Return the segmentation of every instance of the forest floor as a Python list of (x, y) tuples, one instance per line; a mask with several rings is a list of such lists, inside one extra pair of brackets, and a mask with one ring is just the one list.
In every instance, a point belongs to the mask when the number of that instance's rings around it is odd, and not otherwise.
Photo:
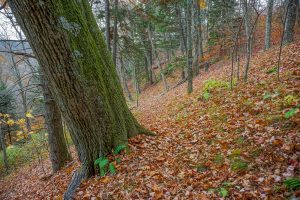
[[(139, 107), (133, 109), (135, 115), (143, 125), (158, 135), (153, 137), (139, 136), (131, 139), (129, 143), (130, 153), (121, 155), (121, 163), (117, 164), (117, 175), (97, 176), (82, 183), (76, 194), (76, 199), (205, 199), (284, 199), (294, 196), (299, 196), (299, 192), (290, 192), (282, 183), (289, 177), (300, 177), (300, 114), (299, 110), (300, 88), (300, 42), (286, 46), (283, 50), (280, 72), (280, 81), (277, 80), (276, 66), (279, 49), (277, 47), (265, 52), (258, 52), (253, 58), (248, 82), (236, 81), (233, 90), (228, 89), (231, 68), (230, 61), (220, 62), (212, 66), (208, 72), (204, 72), (194, 79), (194, 92), (190, 95), (186, 94), (186, 84), (181, 85), (162, 95), (162, 84), (147, 88), (141, 97)], [(61, 199), (74, 171), (79, 167), (78, 161), (73, 161), (66, 167), (54, 175), (47, 177), (43, 175), (40, 165), (34, 163), (6, 177), (0, 181), (0, 199)], [(51, 173), (50, 163), (47, 159), (45, 165), (47, 173)], [(177, 77), (169, 78), (169, 83), (179, 82)]]

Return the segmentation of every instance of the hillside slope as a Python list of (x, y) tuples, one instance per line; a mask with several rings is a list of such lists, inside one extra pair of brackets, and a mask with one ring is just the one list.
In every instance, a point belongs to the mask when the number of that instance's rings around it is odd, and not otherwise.
[[(221, 66), (220, 63), (215, 64), (208, 73), (203, 73), (194, 79), (194, 92), (190, 95), (186, 95), (186, 85), (182, 84), (163, 95), (156, 93), (160, 85), (148, 89), (140, 100), (140, 106), (133, 111), (142, 124), (156, 133), (155, 137), (138, 136), (130, 141), (130, 153), (121, 156), (122, 160), (117, 166), (117, 174), (113, 176), (109, 175), (103, 178), (97, 177), (88, 180), (81, 185), (77, 192), (77, 199), (215, 199), (221, 197), (232, 199), (284, 199), (299, 194), (288, 191), (282, 182), (289, 177), (300, 177), (300, 116), (299, 111), (300, 71), (300, 42), (284, 47), (280, 72), (281, 78), (278, 82), (275, 68), (277, 61), (278, 47), (266, 52), (259, 52), (253, 59), (248, 84), (237, 80), (232, 92), (228, 88), (228, 83), (230, 72), (230, 61)], [(61, 199), (73, 172), (78, 167), (78, 162), (74, 161), (67, 167), (51, 177), (40, 179), (41, 173), (40, 167), (35, 164), (24, 169), (0, 182), (0, 199), (7, 199)]]

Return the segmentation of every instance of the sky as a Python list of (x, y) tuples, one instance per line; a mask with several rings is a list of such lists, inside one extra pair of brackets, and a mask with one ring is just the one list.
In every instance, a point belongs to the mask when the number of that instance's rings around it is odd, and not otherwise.
[(18, 39), (17, 35), (10, 23), (9, 19), (6, 18), (3, 13), (0, 13), (0, 39)]

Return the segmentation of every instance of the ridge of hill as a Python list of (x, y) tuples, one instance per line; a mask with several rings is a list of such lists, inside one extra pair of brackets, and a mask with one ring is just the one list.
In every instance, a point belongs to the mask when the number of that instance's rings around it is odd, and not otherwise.
[[(300, 41), (284, 47), (282, 57), (280, 72), (280, 81), (277, 80), (276, 67), (279, 47), (275, 47), (268, 51), (258, 53), (253, 57), (248, 82), (239, 81), (235, 80), (233, 90), (228, 89), (231, 67), (230, 61), (223, 61), (213, 65), (208, 73), (203, 73), (194, 79), (194, 92), (190, 95), (186, 94), (186, 84), (181, 85), (162, 95), (154, 92), (161, 87), (160, 83), (153, 87), (149, 87), (140, 98), (140, 106), (133, 109), (135, 115), (143, 125), (156, 133), (156, 137), (148, 137), (141, 135), (130, 140), (129, 145), (130, 153), (121, 156), (121, 163), (117, 164), (117, 174), (113, 176), (109, 175), (101, 178), (97, 176), (82, 183), (76, 194), (76, 199), (214, 199), (222, 197), (227, 197), (231, 199), (285, 199), (292, 196), (299, 196), (299, 192), (291, 192), (282, 183), (289, 177), (300, 177), (300, 114), (299, 110), (300, 76)], [(34, 164), (0, 181), (0, 199), (61, 199), (73, 172), (78, 168), (78, 161), (73, 161), (65, 168), (52, 176), (40, 179), (41, 170), (39, 166)], [(50, 164), (47, 160), (47, 170), (50, 174)]]

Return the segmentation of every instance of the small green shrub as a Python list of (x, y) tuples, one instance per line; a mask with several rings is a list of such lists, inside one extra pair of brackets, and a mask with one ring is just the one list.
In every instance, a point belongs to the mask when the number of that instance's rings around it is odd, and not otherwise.
[(291, 108), (290, 110), (285, 113), (285, 118), (288, 119), (294, 116), (299, 110), (299, 108), (295, 107), (296, 108)]
[(231, 168), (233, 171), (243, 171), (247, 169), (248, 169), (248, 163), (239, 158), (237, 158), (233, 160), (232, 159)]
[(298, 101), (298, 98), (296, 96), (290, 95), (288, 95), (284, 97), (284, 104), (290, 106), (288, 105), (292, 105), (294, 102)]
[(269, 69), (265, 72), (268, 74), (272, 74), (276, 72), (277, 72), (277, 67), (274, 67)]
[[(22, 140), (22, 142), (18, 142), (17, 144), (11, 145), (7, 147), (7, 154), (8, 162), (10, 170), (12, 170), (17, 169), (34, 160), (39, 156), (43, 157), (41, 158), (46, 158), (48, 154), (47, 146), (47, 138), (45, 132), (40, 132), (42, 133), (31, 134), (31, 139), (29, 140)], [(3, 161), (2, 152), (0, 152), (0, 175), (4, 175), (5, 173), (4, 165)]]
[[(114, 162), (110, 162), (106, 157), (100, 157), (94, 161), (94, 165), (97, 166), (98, 166), (101, 178), (102, 177), (104, 176), (109, 172), (113, 175), (117, 174), (116, 173), (116, 168)], [(116, 147), (113, 153), (116, 156), (120, 154), (121, 154), (122, 151), (125, 151), (127, 154), (129, 149), (127, 145), (120, 145)], [(121, 158), (119, 157), (115, 157), (115, 161), (118, 163), (122, 162), (121, 161)]]
[(230, 157), (239, 157), (241, 155), (242, 151), (241, 149), (235, 149), (231, 152)]
[(205, 81), (203, 90), (205, 91), (209, 91), (207, 92), (214, 90), (214, 89), (225, 88), (229, 88), (229, 83), (224, 81), (214, 80), (208, 80), (206, 81)]
[(227, 197), (229, 193), (228, 192), (225, 188), (221, 187), (219, 190), (219, 193), (222, 198), (223, 198)]
[(300, 189), (300, 182), (299, 178), (290, 178), (284, 181), (284, 185), (290, 190), (296, 190)]
[(201, 173), (204, 172), (208, 170), (208, 167), (207, 167), (202, 164), (200, 164), (196, 166), (197, 172)]
[(216, 154), (214, 158), (214, 163), (216, 163), (218, 165), (223, 165), (224, 161), (224, 159), (223, 155), (219, 153), (220, 154)]
[(207, 100), (205, 101), (209, 100), (210, 96), (210, 93), (208, 91), (204, 91), (202, 95), (204, 100)]

